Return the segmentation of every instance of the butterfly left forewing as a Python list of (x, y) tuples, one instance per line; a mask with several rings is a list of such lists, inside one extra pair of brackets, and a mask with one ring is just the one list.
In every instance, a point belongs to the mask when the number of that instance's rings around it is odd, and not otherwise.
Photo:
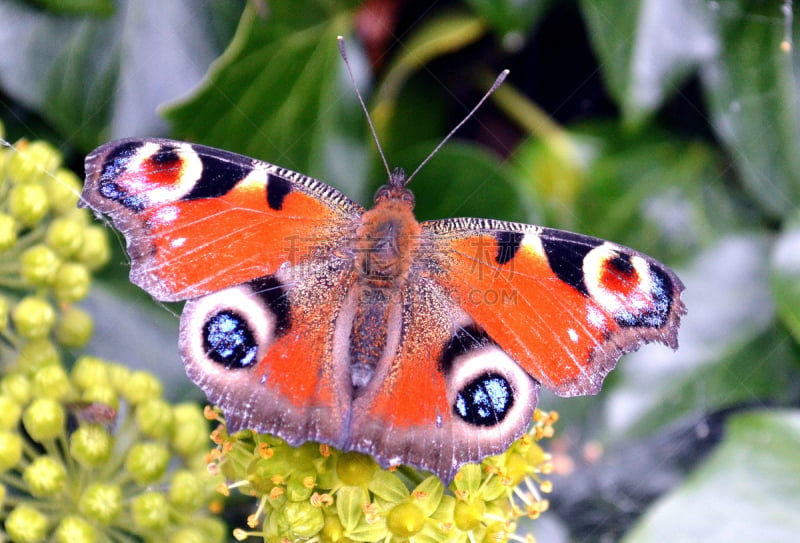
[(566, 396), (597, 393), (605, 376), (614, 366), (619, 357), (646, 342), (660, 342), (676, 348), (679, 320), (686, 311), (679, 297), (684, 286), (671, 270), (653, 259), (631, 249), (596, 238), (542, 227), (484, 219), (451, 219), (422, 223), (422, 229), (434, 239), (432, 251), (441, 281), (464, 311), (535, 379), (558, 394)]
[(363, 209), (336, 190), (316, 180), (271, 164), (217, 149), (178, 141), (148, 138), (113, 141), (97, 149), (86, 158), (87, 179), (81, 200), (96, 211), (110, 216), (116, 227), (126, 236), (132, 263), (131, 280), (160, 300), (176, 300), (192, 298), (276, 272), (281, 265), (301, 263), (319, 253), (332, 250), (331, 244), (337, 243)]

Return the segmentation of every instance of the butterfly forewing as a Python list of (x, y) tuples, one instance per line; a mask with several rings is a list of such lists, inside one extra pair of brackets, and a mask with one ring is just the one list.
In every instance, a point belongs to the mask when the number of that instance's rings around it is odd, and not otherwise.
[(328, 251), (345, 236), (347, 227), (363, 212), (363, 208), (332, 188), (316, 180), (277, 166), (213, 148), (169, 140), (151, 139), (131, 139), (112, 142), (95, 150), (86, 160), (87, 182), (82, 196), (84, 202), (96, 210), (109, 215), (118, 229), (126, 236), (132, 261), (131, 280), (160, 300), (189, 299), (274, 273), (285, 263), (298, 264), (320, 252)]

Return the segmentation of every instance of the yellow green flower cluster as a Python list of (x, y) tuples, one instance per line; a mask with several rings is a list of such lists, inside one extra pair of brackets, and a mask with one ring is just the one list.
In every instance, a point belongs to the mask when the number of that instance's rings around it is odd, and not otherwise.
[(236, 539), (259, 538), (265, 541), (306, 541), (330, 543), (393, 541), (409, 541), (430, 543), (484, 541), (503, 542), (515, 537), (516, 522), (522, 517), (535, 518), (549, 507), (544, 495), (551, 491), (551, 483), (541, 477), (552, 471), (549, 455), (537, 444), (540, 439), (552, 436), (557, 414), (537, 410), (531, 430), (500, 455), (487, 458), (482, 463), (463, 466), (447, 489), (438, 478), (407, 467), (385, 470), (367, 456), (353, 452), (343, 453), (325, 445), (310, 443), (295, 448), (275, 437), (244, 430), (229, 436), (220, 411), (208, 408), (205, 416), (220, 423), (211, 436), (218, 445), (208, 456), (210, 471), (222, 473), (228, 482), (218, 488), (226, 496), (234, 489), (258, 500), (257, 510), (247, 519), (248, 528), (234, 529)]
[(154, 375), (88, 356), (75, 357), (75, 350), (85, 345), (91, 335), (92, 319), (74, 305), (88, 294), (91, 272), (106, 262), (110, 252), (103, 227), (92, 225), (88, 211), (76, 208), (81, 185), (75, 174), (61, 167), (61, 155), (48, 143), (19, 141), (12, 146), (0, 144), (0, 527), (0, 540), (16, 543), (91, 543), (116, 542), (215, 543), (225, 541), (226, 526), (209, 512), (221, 502), (215, 489), (222, 477), (209, 474), (204, 458), (208, 449), (209, 424), (198, 404), (171, 404), (162, 399), (162, 385)]
[(227, 529), (207, 512), (219, 480), (208, 473), (203, 459), (208, 443), (208, 424), (197, 404), (171, 405), (161, 398), (161, 385), (155, 376), (87, 356), (79, 358), (69, 373), (58, 363), (42, 367), (28, 375), (16, 371), (0, 378), (0, 514), (7, 536), (15, 543), (52, 541), (60, 543), (97, 543), (105, 541), (152, 541), (176, 543), (222, 542)]
[[(88, 295), (91, 272), (105, 264), (109, 257), (109, 248), (104, 227), (92, 224), (88, 211), (76, 207), (82, 185), (75, 174), (61, 165), (61, 157), (57, 150), (43, 140), (30, 142), (22, 140), (12, 147), (0, 146), (0, 360), (4, 369), (38, 367), (60, 361), (60, 348), (79, 348), (85, 345), (92, 333), (92, 321), (89, 315), (74, 304)], [(0, 123), (0, 139), (4, 136)]]

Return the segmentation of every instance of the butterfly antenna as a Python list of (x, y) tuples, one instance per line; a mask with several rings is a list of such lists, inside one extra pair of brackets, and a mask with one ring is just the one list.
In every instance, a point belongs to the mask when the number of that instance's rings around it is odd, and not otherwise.
[(376, 130), (368, 110), (359, 89), (352, 71), (347, 55), (343, 36), (338, 36), (337, 40), (340, 52), (346, 67), (358, 100), (365, 115), (379, 154), (389, 177), (391, 177), (391, 171), (378, 137)]
[(485, 94), (466, 116), (452, 129), (432, 151), (417, 167), (407, 178), (406, 185), (413, 179), (426, 163), (432, 159), (433, 157), (447, 142), (475, 113), (488, 98), (492, 94), (496, 91), (498, 87), (502, 84), (509, 73), (509, 69), (504, 69), (498, 76), (490, 88)]

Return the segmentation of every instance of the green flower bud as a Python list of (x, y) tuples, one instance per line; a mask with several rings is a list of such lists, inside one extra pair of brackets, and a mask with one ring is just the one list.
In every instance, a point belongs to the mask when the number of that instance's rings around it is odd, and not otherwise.
[(94, 467), (104, 463), (110, 458), (114, 442), (112, 437), (104, 427), (98, 424), (83, 424), (71, 435), (70, 442), (70, 454), (77, 462), (86, 467)]
[(18, 333), (22, 336), (28, 339), (38, 339), (47, 336), (55, 323), (55, 311), (52, 306), (42, 299), (34, 296), (29, 296), (22, 299), (17, 305), (12, 312), (12, 321)]
[(52, 284), (61, 265), (61, 261), (56, 253), (50, 248), (44, 245), (34, 245), (23, 252), (20, 258), (20, 274), (27, 284), (34, 286), (48, 286)]
[(205, 477), (187, 470), (178, 470), (172, 476), (168, 494), (170, 503), (178, 509), (183, 511), (190, 512), (197, 510), (205, 504), (206, 500), (206, 484), (204, 480)]
[(50, 398), (37, 398), (24, 410), (22, 418), (25, 429), (34, 441), (41, 442), (55, 438), (62, 434), (65, 430), (66, 415), (61, 404)]
[(108, 363), (107, 366), (109, 382), (116, 391), (126, 399), (128, 399), (126, 395), (123, 393), (126, 389), (132, 374), (131, 370), (121, 364), (113, 363)]
[(60, 364), (60, 355), (54, 344), (47, 338), (32, 340), (24, 344), (19, 350), (16, 362), (16, 369), (20, 371), (32, 372), (46, 366)]
[(41, 181), (47, 179), (55, 169), (61, 165), (61, 157), (57, 150), (50, 144), (42, 140), (32, 142), (20, 141), (17, 145), (17, 152), (13, 153), (7, 164), (6, 174), (18, 183), (28, 183)]
[(324, 525), (324, 516), (321, 509), (307, 502), (290, 502), (285, 505), (281, 512), (283, 518), (278, 520), (279, 524), (283, 524), (280, 520), (284, 520), (286, 524), (285, 528), (292, 536), (291, 540), (307, 539), (317, 535), (322, 529)]
[(98, 269), (105, 265), (109, 260), (111, 255), (111, 251), (105, 229), (97, 226), (89, 226), (84, 229), (82, 246), (75, 256), (76, 260), (87, 266), (87, 268), (93, 271)]
[(122, 492), (120, 487), (116, 485), (100, 483), (96, 483), (89, 486), (80, 497), (78, 505), (79, 511), (90, 520), (93, 520), (103, 525), (109, 525), (117, 518), (122, 509)]
[(354, 452), (349, 452), (342, 455), (339, 459), (336, 468), (337, 473), (343, 484), (351, 486), (364, 486), (369, 482), (375, 472), (379, 467), (373, 459), (366, 455)]
[(131, 506), (134, 522), (138, 527), (147, 530), (158, 530), (163, 529), (167, 525), (169, 518), (169, 510), (166, 498), (163, 494), (156, 492), (146, 492), (133, 499)]
[(93, 525), (81, 517), (76, 515), (70, 515), (62, 518), (54, 532), (55, 541), (58, 543), (96, 543), (98, 534)]
[(161, 479), (166, 471), (170, 458), (170, 453), (164, 446), (154, 443), (140, 443), (132, 446), (126, 458), (125, 465), (126, 469), (130, 472), (136, 482), (142, 486), (154, 483)]
[(134, 371), (127, 379), (119, 390), (121, 395), (131, 404), (136, 405), (150, 399), (162, 396), (162, 386), (159, 380), (153, 374), (143, 371)]
[(4, 376), (0, 382), (0, 393), (8, 396), (21, 405), (27, 404), (31, 398), (31, 385), (29, 379), (21, 374), (15, 373)]
[(88, 270), (84, 265), (72, 262), (68, 262), (61, 265), (56, 273), (55, 280), (53, 284), (54, 294), (58, 301), (66, 304), (78, 301), (83, 299), (88, 295), (91, 278)]
[(36, 543), (44, 541), (47, 535), (48, 522), (46, 516), (38, 510), (27, 505), (22, 504), (14, 508), (8, 515), (5, 522), (5, 530), (13, 543)]
[(8, 430), (15, 429), (21, 416), (22, 408), (20, 404), (13, 398), (9, 395), (0, 392), (0, 430)]
[(7, 250), (15, 245), (17, 240), (17, 232), (18, 226), (15, 219), (11, 216), (5, 213), (0, 213), (0, 252)]
[(68, 376), (62, 366), (56, 364), (43, 367), (35, 372), (31, 380), (32, 392), (35, 397), (43, 397), (50, 398), (61, 401), (67, 399), (75, 394)]
[(310, 477), (312, 481), (314, 479), (313, 472), (308, 473), (295, 473), (287, 480), (285, 494), (288, 500), (298, 502), (308, 500), (312, 494), (313, 488), (310, 484), (306, 484), (305, 478)]
[(172, 446), (180, 455), (187, 457), (198, 454), (208, 448), (209, 440), (209, 424), (198, 405), (191, 403), (183, 403), (175, 406), (173, 410), (174, 421), (173, 425)]
[(23, 479), (28, 486), (28, 489), (32, 496), (39, 498), (49, 498), (58, 495), (63, 489), (66, 483), (67, 475), (65, 468), (60, 462), (49, 456), (39, 456), (24, 469), (22, 475)]
[(54, 250), (60, 257), (66, 259), (76, 254), (81, 248), (83, 244), (83, 235), (86, 228), (84, 224), (73, 218), (67, 217), (60, 217), (52, 220), (47, 230), (45, 239), (48, 246)]
[(169, 539), (169, 543), (222, 543), (227, 540), (227, 528), (219, 519), (208, 517), (197, 518), (192, 520), (192, 525), (181, 529), (175, 532)]
[(22, 457), (22, 448), (23, 444), (21, 436), (17, 433), (13, 433), (9, 431), (0, 431), (0, 473), (8, 470), (16, 466), (20, 461)]
[(53, 211), (58, 215), (62, 215), (74, 212), (78, 202), (78, 198), (82, 188), (82, 184), (76, 175), (70, 170), (64, 168), (60, 168), (55, 172), (54, 177), (48, 177), (44, 182), (52, 204)]
[(147, 436), (153, 438), (160, 438), (169, 435), (172, 430), (173, 424), (173, 414), (171, 405), (159, 398), (155, 398), (143, 402), (137, 406), (135, 416), (137, 426), (142, 433)]
[(99, 384), (85, 389), (81, 397), (81, 401), (104, 404), (112, 409), (117, 410), (119, 409), (119, 398), (116, 391), (108, 384)]
[(412, 537), (423, 529), (425, 525), (426, 515), (416, 504), (410, 502), (406, 502), (395, 506), (389, 512), (386, 519), (387, 527), (395, 537), (404, 538)]
[(45, 216), (49, 209), (49, 203), (46, 192), (42, 186), (37, 184), (14, 185), (9, 193), (8, 202), (8, 209), (11, 215), (24, 226), (33, 226), (39, 222)]
[(70, 348), (81, 348), (85, 346), (91, 337), (93, 330), (93, 321), (90, 315), (78, 307), (72, 306), (63, 311), (55, 330), (56, 338), (61, 345)]
[(77, 359), (71, 370), (71, 378), (76, 387), (80, 389), (85, 389), (99, 385), (109, 385), (109, 374), (107, 364), (99, 358), (92, 356), (85, 355)]
[(470, 501), (458, 501), (455, 506), (453, 516), (455, 524), (461, 531), (468, 531), (477, 529), (485, 517), (486, 505), (483, 500), (475, 499)]

